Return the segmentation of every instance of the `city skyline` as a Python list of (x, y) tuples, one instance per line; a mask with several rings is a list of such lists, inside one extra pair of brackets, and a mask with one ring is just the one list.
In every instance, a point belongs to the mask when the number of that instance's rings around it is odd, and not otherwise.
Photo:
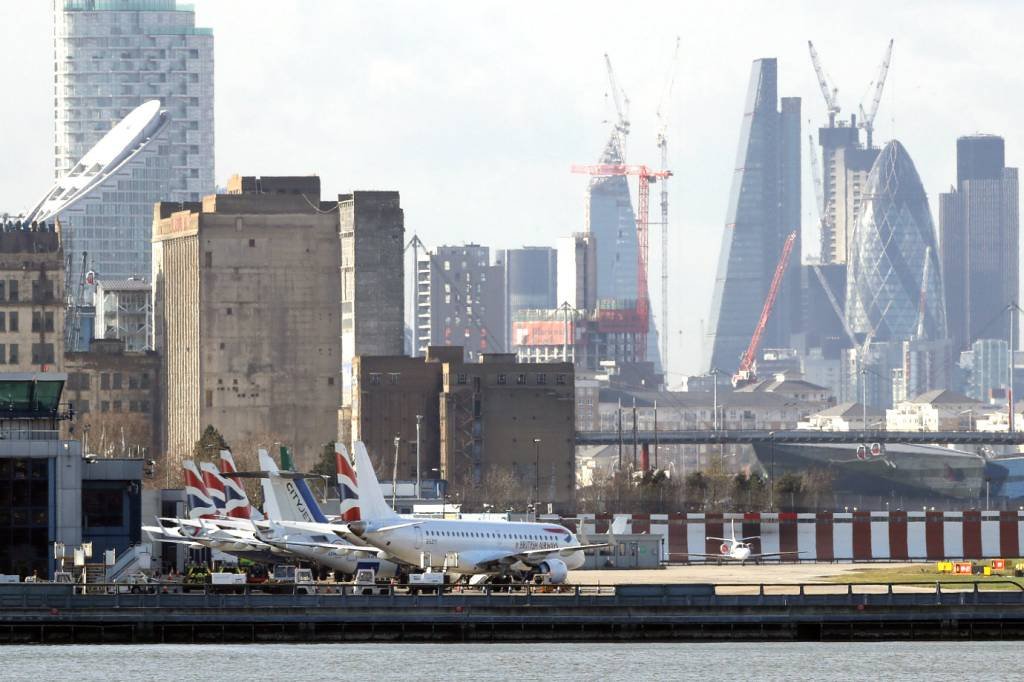
[[(448, 14), (416, 16), (395, 3), (372, 7), (311, 4), (305, 13), (279, 12), (282, 3), (198, 2), (196, 22), (217, 34), (217, 184), (234, 172), (319, 172), (329, 186), (396, 187), (402, 191), (410, 232), (418, 232), (430, 246), (474, 241), (496, 248), (555, 244), (555, 238), (583, 229), (586, 179), (567, 172), (571, 162), (590, 163), (606, 140), (611, 112), (600, 54), (607, 51), (633, 104), (629, 159), (654, 165), (655, 114), (675, 34), (683, 37), (669, 130), (672, 225), (670, 291), (687, 292), (672, 302), (672, 342), (670, 382), (701, 370), (701, 321), (707, 322), (717, 249), (725, 221), (735, 139), (750, 62), (759, 57), (777, 57), (785, 93), (803, 98), (803, 125), (811, 130), (827, 120), (806, 51), (806, 38), (815, 40), (825, 66), (839, 88), (844, 116), (857, 108), (889, 37), (896, 39), (892, 69), (876, 127), (877, 144), (896, 136), (913, 152), (935, 217), (938, 196), (955, 178), (955, 138), (985, 131), (1007, 139), (1007, 165), (1018, 165), (1019, 124), (1013, 118), (1016, 73), (993, 75), (991, 64), (1014, 63), (1018, 48), (994, 28), (1021, 13), (1016, 7), (993, 2), (955, 19), (924, 4), (859, 6), (858, 16), (805, 5), (770, 10), (755, 6), (696, 13), (686, 8), (639, 10), (616, 22), (606, 22), (609, 9), (573, 5), (550, 9), (542, 27), (508, 9), (469, 6)], [(19, 133), (4, 147), (21, 164), (8, 164), (0, 194), (0, 211), (26, 209), (49, 184), (51, 168), (52, 6), (0, 6), (5, 42), (21, 59), (19, 70), (3, 75), (4, 91), (19, 93), (22, 106), (4, 111), (4, 126)], [(802, 217), (805, 254), (817, 253), (814, 195), (804, 171)], [(658, 239), (653, 239), (651, 281), (658, 277)], [(505, 26), (497, 50), (486, 24)], [(254, 50), (251, 35), (269, 36), (268, 49)], [(348, 79), (335, 93), (323, 84)], [(976, 42), (971, 36), (992, 32), (991, 40)], [(657, 287), (652, 287), (653, 310), (659, 310)], [(315, 29), (329, 24), (339, 29), (328, 34)], [(289, 106), (288, 101), (308, 102), (309, 108)]]

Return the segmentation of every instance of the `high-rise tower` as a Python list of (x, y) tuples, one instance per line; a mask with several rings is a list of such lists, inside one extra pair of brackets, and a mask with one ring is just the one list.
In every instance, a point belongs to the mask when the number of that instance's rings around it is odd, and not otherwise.
[(194, 10), (173, 0), (53, 0), (54, 30), (55, 176), (63, 176), (116, 123), (145, 101), (158, 99), (171, 121), (158, 143), (156, 153), (145, 156), (145, 163), (132, 168), (130, 177), (118, 178), (116, 186), (103, 187), (103, 204), (94, 202), (86, 213), (62, 219), (64, 245), (73, 265), (72, 282), (80, 279), (83, 253), (88, 253), (87, 267), (106, 279), (150, 276), (152, 208), (157, 201), (195, 202), (214, 190), (213, 37), (211, 28), (196, 28)]
[[(709, 368), (731, 372), (737, 369), (739, 361), (753, 334), (786, 237), (793, 230), (799, 231), (794, 253), (800, 254), (800, 98), (783, 98), (780, 105), (777, 96), (777, 59), (765, 58), (753, 62), (740, 136), (739, 148), (714, 289), (706, 349)], [(790, 268), (786, 275), (764, 337), (765, 346), (785, 346), (800, 317), (799, 268)]]
[(936, 235), (925, 193), (917, 171), (905, 148), (897, 141), (890, 141), (879, 153), (866, 182), (864, 205), (852, 239), (848, 266), (846, 308), (847, 323), (853, 333), (868, 336), (875, 342), (919, 340), (939, 341), (947, 338), (945, 306)]
[(1007, 316), (1001, 313), (1018, 300), (1019, 274), (1019, 194), (1017, 169), (1005, 167), (1003, 138), (991, 135), (960, 137), (957, 141), (957, 186), (947, 193), (940, 194), (940, 228), (944, 274), (947, 285), (946, 302), (950, 334), (956, 351), (965, 350), (977, 339), (1001, 339), (1008, 342), (1009, 328)]

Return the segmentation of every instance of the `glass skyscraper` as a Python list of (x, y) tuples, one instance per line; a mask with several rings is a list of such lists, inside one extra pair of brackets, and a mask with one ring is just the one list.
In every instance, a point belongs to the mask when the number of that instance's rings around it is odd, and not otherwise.
[(753, 62), (740, 136), (739, 146), (715, 283), (705, 348), (708, 368), (734, 372), (754, 332), (787, 235), (795, 230), (798, 235), (791, 261), (763, 339), (762, 347), (784, 347), (789, 345), (791, 333), (800, 326), (801, 298), (799, 289), (800, 229), (800, 98), (777, 98), (777, 59), (765, 58)]
[(122, 279), (134, 276), (149, 279), (151, 270), (151, 235), (154, 203), (161, 201), (197, 201), (214, 190), (213, 30), (196, 27), (193, 9), (174, 0), (54, 0), (55, 176), (66, 174), (107, 131), (141, 103), (157, 99), (171, 120), (153, 149), (113, 182), (107, 183), (73, 213), (61, 218), (65, 249), (71, 259), (73, 284), (81, 277), (83, 254), (87, 254), (86, 270), (94, 270), (100, 279)]
[(848, 265), (846, 311), (848, 325), (854, 333), (872, 337), (874, 342), (903, 341), (913, 339), (942, 340), (947, 338), (945, 303), (938, 245), (926, 195), (915, 167), (904, 147), (898, 141), (891, 141), (880, 152), (868, 177), (862, 211), (855, 226)]
[(1009, 330), (1008, 305), (1019, 301), (1019, 194), (1017, 169), (1004, 167), (1004, 139), (991, 135), (976, 135), (957, 139), (957, 185), (951, 192), (940, 194), (940, 212), (939, 216), (949, 330), (956, 351), (965, 350), (977, 339), (1001, 339), (1008, 342)]

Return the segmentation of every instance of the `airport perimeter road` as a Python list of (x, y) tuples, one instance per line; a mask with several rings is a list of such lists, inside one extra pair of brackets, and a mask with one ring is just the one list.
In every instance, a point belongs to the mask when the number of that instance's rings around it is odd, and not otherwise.
[(748, 589), (725, 587), (718, 591), (723, 594), (750, 592), (756, 592), (755, 584), (823, 583), (832, 585), (841, 580), (843, 574), (868, 569), (888, 570), (924, 566), (919, 563), (849, 563), (837, 564), (815, 563), (755, 565), (731, 563), (720, 565), (700, 565), (670, 566), (663, 569), (645, 570), (580, 570), (570, 572), (569, 583), (583, 585), (654, 584), (689, 583), (745, 583), (753, 585)]

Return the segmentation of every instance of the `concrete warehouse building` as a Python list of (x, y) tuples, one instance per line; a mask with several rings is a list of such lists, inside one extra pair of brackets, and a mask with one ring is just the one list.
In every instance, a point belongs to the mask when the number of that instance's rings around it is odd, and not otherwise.
[[(162, 358), (163, 449), (173, 461), (188, 455), (207, 424), (213, 424), (239, 453), (275, 442), (291, 444), (301, 468), (318, 458), (321, 446), (337, 437), (339, 409), (343, 404), (343, 375), (356, 352), (401, 352), (403, 317), (401, 215), (397, 191), (344, 194), (334, 201), (321, 201), (318, 177), (232, 177), (226, 194), (207, 196), (201, 204), (158, 203), (154, 215), (154, 334)], [(399, 225), (383, 234), (375, 228), (383, 222), (392, 225)], [(392, 266), (397, 254), (397, 264), (386, 281), (382, 270)]]
[(510, 474), (531, 491), (530, 497), (544, 508), (549, 502), (560, 511), (570, 510), (575, 497), (574, 465), (575, 408), (574, 369), (571, 363), (519, 363), (513, 354), (482, 354), (477, 362), (464, 362), (462, 346), (429, 347), (424, 358), (357, 356), (352, 418), (352, 436), (364, 441), (372, 458), (384, 465), (378, 472), (381, 481), (392, 477), (396, 436), (399, 440), (398, 477), (406, 480), (416, 478), (416, 417), (420, 415), (421, 479), (442, 478), (457, 488), (467, 481), (479, 483), (492, 474)]

